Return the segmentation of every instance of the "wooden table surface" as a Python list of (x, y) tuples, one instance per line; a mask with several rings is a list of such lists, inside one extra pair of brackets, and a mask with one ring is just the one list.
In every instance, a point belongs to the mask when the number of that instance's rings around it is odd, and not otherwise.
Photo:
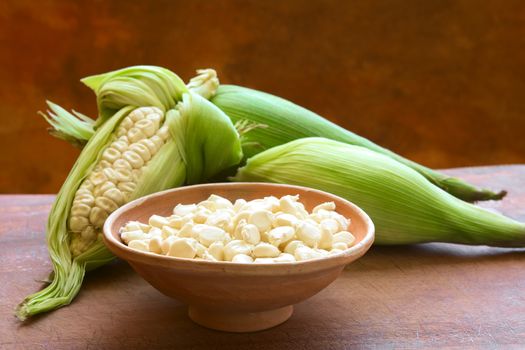
[[(272, 329), (252, 334), (232, 334), (209, 330), (196, 325), (187, 318), (185, 306), (159, 293), (145, 282), (124, 262), (117, 261), (89, 274), (80, 293), (71, 305), (22, 325), (13, 315), (12, 310), (27, 293), (35, 291), (51, 269), (44, 241), (44, 226), (53, 195), (3, 195), (0, 201), (0, 349), (132, 349), (136, 348), (221, 349), (240, 348), (261, 349), (426, 348), (474, 348), (525, 347), (525, 250), (434, 244), (394, 247), (373, 247), (367, 255), (347, 268), (336, 282), (309, 300), (296, 305), (294, 315), (285, 323)], [(505, 201), (484, 204), (516, 219), (525, 220), (525, 166), (504, 166), (447, 170), (478, 184), (510, 190)]]

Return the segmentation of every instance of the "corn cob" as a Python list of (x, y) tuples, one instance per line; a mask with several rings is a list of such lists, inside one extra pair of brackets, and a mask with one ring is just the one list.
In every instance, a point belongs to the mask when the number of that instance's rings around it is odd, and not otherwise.
[(409, 160), (339, 126), (310, 111), (284, 99), (259, 91), (232, 85), (220, 85), (211, 100), (216, 105), (230, 117), (234, 123), (245, 121), (266, 127), (255, 128), (243, 137), (243, 152), (246, 157), (250, 157), (262, 151), (299, 138), (320, 136), (350, 144), (364, 147), (387, 156), (404, 164), (425, 176), (430, 182), (457, 197), (467, 201), (501, 199), (506, 193), (505, 191), (495, 192), (485, 189), (480, 189), (460, 179), (448, 176)]
[(486, 210), (458, 199), (428, 182), (421, 174), (393, 159), (367, 149), (323, 138), (304, 138), (270, 149), (248, 159), (246, 166), (240, 169), (234, 179), (236, 181), (253, 181), (282, 183), (313, 187), (344, 197), (361, 207), (369, 214), (376, 226), (375, 244), (406, 244), (438, 241), (465, 244), (510, 247), (521, 247), (525, 245), (525, 224)]
[[(184, 184), (205, 180), (226, 168), (236, 165), (242, 158), (240, 142), (236, 129), (226, 115), (206, 99), (189, 91), (183, 85), (180, 93), (171, 90), (172, 98), (154, 102), (154, 96), (143, 100), (144, 103), (155, 102), (155, 107), (138, 107), (124, 104), (133, 102), (128, 92), (138, 93), (137, 87), (130, 85), (129, 81), (119, 87), (114, 80), (99, 76), (90, 82), (104, 101), (98, 106), (107, 113), (102, 122), (97, 120), (94, 130), (58, 194), (50, 214), (47, 226), (47, 242), (54, 269), (53, 279), (48, 287), (26, 298), (17, 308), (17, 316), (21, 319), (69, 304), (79, 291), (85, 271), (101, 266), (113, 258), (102, 242), (101, 229), (107, 216), (124, 203), (149, 193)], [(63, 124), (68, 112), (53, 105), (56, 118)], [(150, 91), (162, 90), (163, 86), (150, 80)], [(100, 93), (108, 90), (104, 84), (110, 84), (112, 88), (111, 94)], [(145, 91), (145, 86), (136, 85)], [(113, 107), (116, 112), (110, 116)]]

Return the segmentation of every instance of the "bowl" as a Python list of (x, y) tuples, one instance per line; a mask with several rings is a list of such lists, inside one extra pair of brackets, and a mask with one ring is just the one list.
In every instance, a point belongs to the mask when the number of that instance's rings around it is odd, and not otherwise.
[[(372, 245), (374, 238), (374, 224), (365, 212), (347, 200), (319, 190), (289, 185), (261, 183), (217, 183), (182, 187), (152, 194), (130, 202), (118, 209), (109, 216), (104, 225), (104, 243), (118, 257), (128, 262), (134, 270), (155, 288), (164, 294), (187, 304), (189, 317), (198, 324), (212, 329), (234, 332), (246, 332), (262, 330), (281, 324), (292, 315), (293, 305), (314, 295), (326, 287), (338, 277), (346, 265), (361, 257)], [(319, 203), (330, 201), (335, 202), (337, 212), (351, 219), (350, 230), (356, 238), (355, 245), (338, 254), (318, 259), (291, 263), (255, 264), (204, 261), (170, 257), (131, 249), (122, 242), (119, 235), (119, 228), (129, 221), (134, 220), (145, 222), (154, 214), (169, 216), (177, 203), (196, 203), (206, 199), (211, 193), (233, 200), (240, 198), (250, 200), (267, 196), (300, 195), (300, 200), (310, 212)]]

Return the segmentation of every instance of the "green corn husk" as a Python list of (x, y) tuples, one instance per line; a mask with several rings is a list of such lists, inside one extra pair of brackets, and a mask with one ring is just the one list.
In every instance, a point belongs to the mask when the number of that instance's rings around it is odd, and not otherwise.
[(314, 113), (291, 102), (275, 96), (255, 90), (233, 85), (220, 85), (215, 95), (210, 100), (230, 117), (235, 124), (244, 120), (267, 127), (257, 128), (244, 136), (243, 145), (243, 152), (247, 158), (268, 149), (303, 137), (323, 137), (353, 145), (361, 146), (387, 156), (404, 164), (425, 176), (430, 182), (457, 197), (467, 201), (490, 200), (501, 199), (506, 193), (505, 191), (495, 192), (485, 189), (480, 189), (460, 179), (448, 176), (409, 160), (341, 127)]
[[(129, 201), (144, 195), (180, 185), (204, 181), (222, 171), (238, 164), (243, 159), (239, 136), (230, 119), (219, 109), (204, 98), (189, 91), (183, 86), (183, 91), (171, 91), (172, 95), (171, 101), (162, 106), (162, 111), (166, 110), (164, 125), (168, 127), (170, 137), (144, 167), (135, 188), (126, 201)], [(110, 261), (113, 257), (104, 245), (100, 233), (84, 252), (77, 255), (72, 250), (73, 239), (68, 222), (73, 201), (78, 190), (101, 161), (103, 152), (110, 142), (116, 139), (115, 133), (121, 121), (139, 106), (133, 105), (121, 107), (115, 114), (105, 117), (104, 122), (98, 122), (94, 132), (85, 146), (58, 194), (50, 213), (46, 230), (48, 247), (54, 270), (51, 283), (46, 288), (28, 297), (17, 307), (16, 314), (22, 321), (33, 315), (55, 309), (70, 303), (79, 291), (86, 271), (96, 268)], [(119, 86), (111, 78), (101, 83), (102, 79), (99, 75), (97, 79), (89, 82), (99, 91), (108, 91), (103, 84), (111, 84), (112, 95), (99, 95), (99, 107), (106, 112), (119, 105), (119, 101), (123, 101), (137, 91), (136, 86), (131, 86), (126, 82)], [(144, 103), (148, 102), (152, 99), (144, 99)], [(135, 75), (141, 72), (133, 71)]]
[(74, 111), (70, 113), (60, 106), (49, 101), (47, 101), (49, 109), (46, 114), (41, 112), (38, 113), (52, 126), (48, 130), (51, 135), (55, 137), (66, 141), (79, 148), (83, 148), (87, 142), (93, 135), (95, 131), (94, 127), (96, 121), (78, 112)]
[(155, 66), (133, 66), (122, 69), (98, 75), (91, 76), (81, 79), (83, 83), (94, 91), (97, 97), (97, 102), (99, 113), (99, 117), (96, 122), (96, 126), (100, 125), (122, 108), (128, 106), (151, 106), (156, 107), (165, 112), (173, 107), (176, 103), (182, 99), (182, 94), (188, 91), (183, 81), (174, 73), (167, 69)]
[(390, 158), (367, 149), (323, 138), (304, 138), (270, 149), (248, 159), (246, 166), (240, 169), (234, 179), (236, 181), (248, 181), (284, 183), (311, 187), (338, 195), (355, 203), (369, 214), (376, 227), (375, 244), (407, 244), (429, 242), (441, 242), (508, 247), (523, 247), (525, 243), (525, 224), (486, 210), (458, 199), (428, 182), (422, 175), (401, 163)]

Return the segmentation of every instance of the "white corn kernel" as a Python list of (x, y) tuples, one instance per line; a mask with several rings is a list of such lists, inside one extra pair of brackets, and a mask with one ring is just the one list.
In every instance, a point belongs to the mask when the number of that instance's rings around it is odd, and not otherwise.
[(129, 247), (136, 250), (147, 252), (149, 252), (149, 241), (145, 240), (133, 240), (128, 243), (128, 247)]
[(327, 250), (316, 248), (313, 249), (313, 250), (318, 253), (322, 256), (326, 256), (329, 255), (329, 251)]
[(248, 222), (249, 216), (250, 218), (251, 212), (249, 211), (241, 211), (237, 213), (234, 218), (234, 225), (237, 226), (238, 226), (240, 222), (244, 220), (244, 221)]
[(118, 206), (122, 206), (125, 202), (125, 198), (121, 190), (120, 190), (116, 188), (111, 188), (103, 193), (103, 197), (105, 197), (113, 201)]
[(287, 244), (284, 250), (285, 253), (288, 253), (293, 255), (298, 247), (302, 247), (306, 245), (301, 241), (297, 240), (293, 240)]
[(120, 190), (124, 192), (131, 193), (136, 190), (136, 185), (134, 182), (128, 181), (130, 182), (119, 182), (117, 186)]
[(186, 258), (191, 259), (195, 257), (197, 249), (197, 243), (194, 239), (188, 238), (180, 238), (173, 241), (170, 245), (167, 255), (175, 257)]
[(350, 232), (346, 231), (342, 231), (333, 235), (333, 242), (336, 243), (342, 242), (350, 246), (354, 243), (355, 239), (355, 238)]
[(161, 246), (163, 241), (161, 236), (156, 236), (152, 238), (151, 238), (149, 242), (149, 251), (158, 254), (162, 254), (162, 250)]
[(142, 131), (146, 137), (150, 137), (154, 135), (157, 130), (157, 128), (153, 122), (154, 121), (152, 121), (148, 119), (143, 119), (139, 121), (134, 125), (134, 126)]
[(240, 254), (252, 255), (251, 254), (253, 247), (253, 246), (241, 240), (232, 240), (232, 241), (225, 245), (224, 248), (224, 259), (227, 261), (231, 261), (235, 255)]
[(329, 252), (330, 255), (333, 255), (338, 254), (342, 252), (343, 252), (343, 250), (334, 248), (333, 250), (332, 248)]
[(223, 242), (219, 241), (211, 244), (208, 249), (208, 253), (213, 256), (215, 260), (219, 261), (223, 261), (224, 259), (224, 246)]
[(112, 182), (108, 180), (105, 181), (105, 182), (99, 185), (95, 186), (94, 191), (93, 189), (93, 194), (96, 198), (101, 196), (104, 194), (103, 193), (112, 188), (115, 188), (115, 184)]
[(238, 199), (234, 202), (233, 209), (235, 212), (239, 212), (242, 207), (247, 204), (246, 200), (242, 199)]
[(199, 243), (197, 243), (196, 246), (196, 256), (202, 258), (203, 258), (207, 250), (205, 246)]
[(250, 256), (245, 254), (238, 254), (233, 257), (232, 262), (237, 263), (251, 263), (255, 260)]
[(181, 216), (181, 217), (185, 215), (190, 214), (196, 211), (197, 207), (197, 205), (193, 204), (187, 205), (179, 204), (174, 208), (173, 213), (174, 215)]
[(302, 241), (307, 245), (311, 247), (317, 246), (321, 238), (321, 230), (316, 226), (308, 222), (303, 222), (298, 225), (296, 233), (298, 239)]
[(139, 143), (134, 143), (136, 144), (132, 144), (129, 148), (129, 151), (131, 151), (135, 153), (141, 157), (145, 163), (149, 161), (150, 160), (152, 156), (148, 148), (145, 146)]
[(170, 226), (165, 225), (163, 226), (162, 227), (162, 236), (165, 240), (168, 237), (173, 236), (177, 236), (179, 232), (178, 230)]
[(130, 150), (126, 150), (122, 155), (123, 158), (135, 169), (140, 169), (144, 164), (144, 160), (136, 153)]
[(148, 222), (150, 226), (157, 227), (162, 229), (163, 226), (168, 226), (169, 224), (169, 222), (167, 218), (159, 215), (153, 215), (148, 219), (150, 220)]
[(278, 198), (273, 196), (267, 196), (269, 197), (264, 197), (264, 201), (267, 205), (270, 211), (274, 213), (280, 210), (280, 202)]
[(333, 241), (333, 235), (330, 230), (325, 229), (321, 227), (321, 236), (320, 240), (318, 244), (318, 247), (322, 249), (329, 249), (332, 247)]
[(280, 213), (275, 216), (272, 224), (273, 224), (274, 227), (283, 226), (294, 226), (300, 221), (295, 216), (290, 214), (284, 213)]
[(203, 260), (212, 261), (216, 262), (217, 261), (221, 261), (219, 260), (218, 260), (212, 255), (207, 251), (205, 251), (202, 257)]
[(121, 230), (122, 232), (127, 231), (141, 230), (144, 231), (143, 228), (143, 224), (137, 221), (129, 221)]
[(224, 230), (228, 232), (233, 230), (232, 216), (231, 213), (225, 210), (220, 210), (210, 214), (207, 218), (205, 222), (205, 224), (219, 227)]
[(111, 163), (115, 162), (115, 161), (121, 157), (121, 152), (115, 148), (111, 147), (109, 147), (103, 151), (102, 158), (102, 159), (107, 161)]
[(154, 143), (157, 148), (158, 149), (159, 149), (163, 146), (165, 141), (157, 135), (153, 135), (149, 140), (150, 140)]
[(198, 224), (193, 227), (193, 231), (198, 235), (199, 242), (207, 247), (213, 243), (217, 241), (221, 241), (222, 242), (226, 240), (227, 233), (223, 230), (217, 227), (202, 224)]
[(98, 228), (101, 228), (109, 215), (109, 213), (105, 210), (99, 207), (96, 206), (91, 209), (90, 213), (89, 220), (91, 224)]
[(90, 221), (89, 223), (89, 219), (83, 216), (71, 216), (69, 220), (69, 227), (70, 231), (75, 232), (81, 232), (85, 227), (89, 225)]
[(193, 229), (194, 224), (191, 222), (187, 222), (187, 223), (183, 225), (179, 231), (178, 235), (179, 237), (192, 238), (198, 237), (198, 235), (196, 234), (194, 234)]
[(345, 250), (348, 249), (348, 245), (346, 243), (342, 242), (335, 242), (337, 243), (333, 243), (332, 248), (333, 249)]
[(71, 209), (71, 216), (74, 216), (89, 217), (89, 213), (91, 209), (92, 208), (88, 205), (83, 203), (77, 203), (73, 205)]
[(141, 230), (136, 230), (132, 231), (126, 231), (122, 233), (121, 234), (121, 238), (127, 245), (130, 241), (137, 240), (141, 240), (146, 238), (146, 233)]
[(215, 203), (215, 210), (224, 209), (233, 209), (233, 204), (227, 199), (217, 195), (213, 194), (209, 196), (208, 201)]
[(93, 195), (82, 195), (84, 196), (80, 197), (75, 196), (74, 204), (84, 204), (90, 207), (91, 208), (94, 204), (95, 199)]
[(335, 203), (333, 202), (325, 202), (314, 207), (312, 211), (313, 213), (317, 213), (318, 211), (322, 209), (328, 211), (334, 211), (336, 207)]
[(285, 213), (287, 213), (293, 215), (297, 217), (298, 216), (297, 209), (295, 205), (299, 197), (300, 196), (294, 196), (288, 195), (280, 198), (280, 209)]
[(254, 257), (259, 258), (273, 258), (279, 256), (280, 252), (278, 248), (271, 244), (267, 243), (261, 242), (254, 247), (252, 253)]
[(145, 118), (145, 113), (148, 109), (145, 107), (141, 107), (143, 108), (138, 108), (132, 111), (127, 117), (128, 118), (134, 122), (134, 123), (140, 120)]
[(271, 212), (266, 210), (259, 210), (261, 211), (256, 211), (252, 212), (250, 216), (249, 215), (248, 223), (257, 226), (259, 232), (265, 232), (272, 228), (272, 221), (273, 217)]
[[(117, 168), (115, 171), (115, 173), (116, 181), (120, 182), (124, 182), (131, 181), (132, 179), (132, 170), (130, 165), (130, 168)], [(128, 165), (129, 163), (126, 162)], [(122, 161), (125, 162), (124, 160)]]
[(135, 143), (141, 140), (142, 139), (146, 138), (146, 136), (143, 132), (143, 131), (138, 128), (134, 127), (132, 127), (127, 133), (126, 135), (130, 141), (131, 143)]
[(168, 219), (168, 225), (173, 228), (178, 229), (180, 229), (183, 225), (183, 221), (181, 217), (177, 216), (173, 216), (169, 218)]
[(92, 185), (97, 186), (103, 184), (107, 179), (103, 173), (99, 171), (93, 171), (90, 176), (90, 181), (94, 184)]
[(111, 168), (112, 167), (112, 163), (106, 160), (103, 159), (99, 161), (98, 166), (99, 166), (103, 169), (107, 168)]
[(156, 134), (158, 136), (163, 140), (167, 140), (170, 136), (169, 127), (168, 129), (167, 125), (165, 125), (158, 129), (158, 130)]
[(245, 219), (241, 219), (238, 223), (234, 230), (233, 235), (234, 239), (241, 240), (243, 240), (242, 231), (242, 230), (246, 224), (247, 226), (247, 222)]
[(116, 140), (118, 141), (114, 141), (110, 146), (110, 147), (115, 149), (121, 153), (123, 153), (128, 147), (128, 143), (125, 142), (121, 140)]
[(151, 237), (155, 237), (157, 236), (162, 237), (162, 230), (156, 227), (151, 227), (148, 233), (149, 236)]
[(214, 202), (206, 200), (204, 200), (197, 204), (197, 207), (198, 209), (203, 208), (207, 209), (213, 212), (214, 211), (216, 210), (216, 207)]
[(163, 118), (162, 117), (162, 111), (159, 109), (156, 108), (146, 116), (146, 119), (151, 120), (153, 123), (156, 129), (158, 129)]
[(274, 258), (274, 262), (295, 262), (296, 260), (294, 256), (294, 255), (286, 253), (281, 253), (278, 257)]
[(243, 240), (248, 243), (254, 245), (259, 243), (260, 241), (260, 234), (258, 229), (256, 225), (251, 224), (247, 224), (242, 227), (241, 234)]
[(256, 258), (253, 262), (253, 263), (260, 264), (271, 264), (275, 263), (275, 259), (273, 258)]
[(167, 255), (170, 247), (173, 242), (179, 238), (175, 236), (171, 236), (163, 240), (163, 241), (161, 245), (162, 254)]
[(193, 221), (196, 223), (203, 224), (207, 221), (208, 217), (210, 216), (212, 212), (209, 210), (203, 207), (199, 207), (194, 213)]
[(308, 247), (304, 246), (297, 248), (294, 253), (294, 256), (297, 261), (301, 261), (314, 259), (323, 257), (324, 256), (320, 253)]
[(97, 236), (97, 233), (95, 229), (91, 226), (88, 226), (84, 228), (81, 233), (81, 238), (87, 241), (95, 240)]
[(340, 231), (347, 231), (350, 224), (350, 219), (345, 218), (344, 216), (338, 213), (334, 212), (333, 212), (331, 216), (332, 218), (338, 222)]
[[(126, 169), (130, 170), (133, 169), (133, 168), (130, 163), (125, 160), (126, 159), (118, 158), (113, 164), (115, 170)], [(119, 181), (128, 181), (132, 179), (120, 180), (119, 178)]]
[(146, 147), (152, 155), (156, 154), (160, 148), (154, 142), (149, 139), (142, 139), (144, 140), (140, 140), (137, 144), (140, 144)]
[(134, 125), (134, 123), (129, 116), (126, 116), (121, 122), (120, 121), (119, 128), (127, 129), (126, 130), (130, 128)]
[(330, 234), (334, 234), (341, 230), (339, 228), (339, 223), (334, 219), (323, 219), (319, 224), (319, 228), (320, 226), (321, 230), (325, 230), (329, 232)]
[(277, 247), (293, 239), (293, 238), (295, 234), (295, 230), (293, 227), (289, 226), (280, 226), (273, 229), (268, 232), (268, 242)]

